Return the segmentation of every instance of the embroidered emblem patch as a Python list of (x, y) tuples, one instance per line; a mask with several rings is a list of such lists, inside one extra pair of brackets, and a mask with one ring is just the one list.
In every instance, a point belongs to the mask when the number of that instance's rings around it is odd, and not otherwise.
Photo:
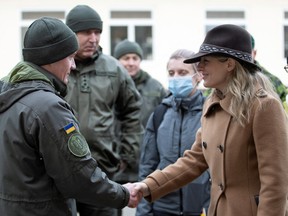
[(78, 157), (82, 157), (87, 155), (89, 151), (89, 148), (87, 143), (84, 137), (79, 133), (75, 133), (69, 138), (68, 143), (68, 148), (70, 152), (74, 155)]

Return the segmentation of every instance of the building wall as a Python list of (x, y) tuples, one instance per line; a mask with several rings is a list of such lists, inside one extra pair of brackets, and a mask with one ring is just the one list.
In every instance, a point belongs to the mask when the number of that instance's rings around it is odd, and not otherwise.
[[(288, 75), (283, 68), (286, 63), (283, 52), (284, 47), (283, 26), (288, 24), (288, 20), (284, 18), (284, 11), (288, 12), (288, 0), (282, 0), (190, 0), (123, 0), (119, 1), (115, 0), (84, 0), (80, 1), (72, 0), (52, 0), (48, 1), (40, 0), (0, 0), (0, 27), (1, 31), (0, 38), (0, 77), (5, 76), (21, 58), (21, 25), (23, 25), (21, 18), (22, 11), (39, 11), (52, 10), (65, 11), (66, 13), (77, 4), (87, 4), (97, 10), (104, 22), (103, 31), (100, 44), (106, 54), (110, 54), (110, 36), (109, 27), (112, 22), (110, 18), (110, 10), (152, 10), (153, 40), (154, 57), (152, 61), (142, 61), (142, 68), (147, 71), (154, 77), (159, 80), (166, 86), (166, 63), (171, 53), (178, 48), (185, 48), (197, 51), (205, 36), (206, 14), (206, 10), (228, 10), (245, 11), (245, 17), (244, 22), (247, 30), (254, 36), (256, 43), (256, 47), (258, 51), (257, 58), (268, 70), (277, 76), (288, 86)], [(222, 20), (218, 24), (224, 24), (228, 20)]]

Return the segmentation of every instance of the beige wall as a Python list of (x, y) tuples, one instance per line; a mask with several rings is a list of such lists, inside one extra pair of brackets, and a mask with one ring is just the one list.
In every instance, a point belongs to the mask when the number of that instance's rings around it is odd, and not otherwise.
[(185, 48), (197, 51), (205, 36), (204, 27), (206, 23), (205, 16), (205, 10), (241, 10), (245, 11), (245, 21), (246, 29), (253, 34), (256, 41), (256, 47), (258, 50), (258, 60), (269, 70), (276, 75), (288, 86), (288, 74), (285, 73), (283, 67), (286, 61), (283, 55), (283, 49), (284, 45), (283, 36), (283, 28), (284, 24), (288, 25), (288, 20), (284, 21), (284, 11), (288, 11), (288, 0), (172, 0), (88, 0), (84, 1), (66, 0), (52, 0), (48, 1), (40, 0), (0, 0), (0, 27), (1, 31), (0, 38), (0, 77), (6, 75), (21, 58), (20, 28), (21, 24), (21, 12), (25, 10), (62, 10), (67, 12), (73, 7), (78, 4), (87, 4), (95, 8), (102, 18), (104, 22), (104, 29), (102, 34), (101, 43), (105, 53), (109, 54), (110, 47), (109, 42), (109, 26), (111, 22), (109, 16), (110, 10), (140, 10), (144, 9), (152, 11), (153, 27), (153, 41), (154, 57), (153, 61), (143, 61), (142, 65), (143, 69), (148, 71), (151, 75), (159, 80), (166, 86), (166, 62), (172, 52), (179, 48)]

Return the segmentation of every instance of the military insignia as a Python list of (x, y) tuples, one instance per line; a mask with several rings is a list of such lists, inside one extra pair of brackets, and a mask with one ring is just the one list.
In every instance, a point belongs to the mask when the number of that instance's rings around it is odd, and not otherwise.
[(66, 134), (70, 134), (72, 132), (76, 130), (76, 129), (73, 123), (70, 123), (64, 127), (64, 131), (65, 129)]
[(71, 135), (68, 141), (68, 148), (70, 152), (74, 155), (78, 157), (82, 157), (87, 155), (89, 152), (89, 148), (87, 143), (84, 137), (79, 133), (75, 133)]

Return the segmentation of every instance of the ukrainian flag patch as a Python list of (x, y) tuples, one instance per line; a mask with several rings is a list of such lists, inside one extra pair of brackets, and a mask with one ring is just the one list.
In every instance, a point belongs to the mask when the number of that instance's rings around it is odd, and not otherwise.
[(72, 132), (76, 130), (76, 129), (73, 123), (70, 123), (64, 127), (64, 131), (65, 129), (66, 134), (70, 134)]

